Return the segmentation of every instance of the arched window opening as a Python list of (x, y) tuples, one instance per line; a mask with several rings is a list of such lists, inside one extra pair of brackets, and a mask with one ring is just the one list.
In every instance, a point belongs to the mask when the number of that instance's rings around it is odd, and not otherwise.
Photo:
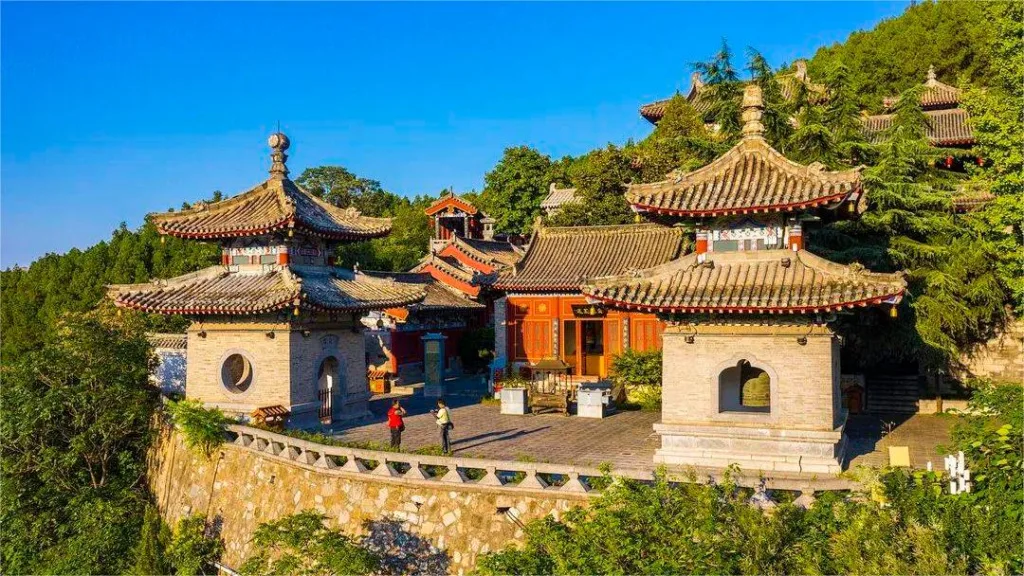
[(719, 376), (719, 411), (724, 412), (741, 412), (770, 413), (771, 384), (771, 378), (765, 370), (752, 366), (747, 360), (741, 360), (735, 365), (723, 370)]
[(333, 398), (338, 392), (338, 383), (339, 365), (337, 359), (332, 356), (324, 359), (319, 366), (317, 379), (318, 381), (318, 397), (320, 402), (319, 415), (321, 422), (325, 424), (330, 424), (332, 420), (333, 404)]

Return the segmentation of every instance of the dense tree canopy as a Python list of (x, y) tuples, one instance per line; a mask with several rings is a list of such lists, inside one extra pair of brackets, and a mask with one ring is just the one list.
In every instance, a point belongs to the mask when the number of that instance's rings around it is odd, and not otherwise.
[(883, 97), (895, 95), (924, 81), (928, 68), (933, 65), (939, 78), (953, 85), (962, 79), (974, 84), (989, 86), (994, 84), (996, 67), (1001, 66), (1002, 56), (992, 51), (996, 31), (992, 24), (990, 9), (1002, 2), (976, 2), (956, 0), (944, 0), (936, 2), (927, 1), (912, 5), (900, 16), (884, 21), (871, 30), (855, 32), (844, 42), (820, 48), (807, 65), (813, 78), (824, 78), (835, 65), (841, 63), (847, 67), (858, 85), (858, 104), (874, 112), (880, 110)]
[(0, 424), (0, 525), (0, 552), (5, 573), (58, 573), (107, 574), (120, 573), (129, 567), (129, 551), (134, 547), (145, 508), (145, 454), (150, 442), (150, 419), (158, 399), (156, 389), (147, 383), (153, 356), (144, 332), (145, 324), (136, 314), (116, 315), (108, 309), (84, 314), (68, 314), (37, 329), (41, 341), (36, 350), (4, 359), (0, 397), (4, 412)]

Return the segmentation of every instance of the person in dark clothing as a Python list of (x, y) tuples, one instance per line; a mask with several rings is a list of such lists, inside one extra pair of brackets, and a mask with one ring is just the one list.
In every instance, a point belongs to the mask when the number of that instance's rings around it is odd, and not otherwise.
[(392, 448), (399, 449), (401, 444), (401, 435), (405, 428), (403, 417), (407, 414), (405, 409), (401, 407), (399, 399), (395, 399), (387, 414), (387, 424), (390, 431), (391, 440), (390, 444)]

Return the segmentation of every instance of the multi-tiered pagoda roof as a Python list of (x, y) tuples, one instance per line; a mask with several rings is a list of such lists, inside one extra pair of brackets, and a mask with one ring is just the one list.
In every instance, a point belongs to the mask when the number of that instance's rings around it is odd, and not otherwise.
[[(272, 164), (268, 180), (241, 194), (219, 202), (202, 203), (188, 210), (153, 215), (152, 220), (160, 233), (179, 237), (221, 240), (224, 245), (222, 264), (171, 279), (110, 287), (110, 295), (118, 306), (164, 314), (209, 315), (256, 315), (291, 309), (326, 312), (358, 312), (402, 306), (420, 301), (426, 296), (423, 286), (367, 276), (333, 265), (333, 249), (338, 243), (363, 240), (387, 235), (391, 226), (390, 219), (364, 217), (356, 209), (335, 207), (312, 195), (287, 177), (286, 153), (290, 143), (284, 134), (273, 134), (270, 139)], [(233, 261), (229, 254), (229, 244), (246, 238), (250, 239), (242, 250), (241, 262)], [(297, 262), (295, 256), (309, 253), (316, 255), (306, 262)]]
[[(711, 229), (698, 231), (697, 252), (647, 269), (639, 265), (629, 272), (613, 272), (604, 278), (591, 276), (582, 289), (588, 297), (618, 307), (658, 313), (713, 313), (734, 314), (817, 313), (884, 303), (895, 304), (901, 300), (907, 286), (901, 274), (878, 274), (865, 271), (862, 266), (836, 264), (806, 251), (796, 221), (786, 224), (788, 234), (777, 224), (759, 224), (741, 217), (713, 225)], [(818, 165), (804, 166), (787, 159), (764, 140), (761, 119), (763, 105), (759, 87), (748, 84), (743, 97), (743, 139), (734, 148), (705, 167), (689, 173), (677, 173), (662, 182), (629, 186), (626, 199), (637, 211), (693, 217), (797, 212), (817, 206), (831, 206), (858, 199), (863, 192), (859, 169), (831, 172)], [(750, 231), (758, 239), (780, 235), (767, 250), (756, 243), (747, 243), (748, 248), (716, 249), (717, 243), (708, 243), (707, 236), (733, 233), (736, 227)]]
[(710, 253), (701, 262), (697, 254), (691, 254), (661, 266), (629, 276), (594, 280), (583, 289), (585, 294), (600, 301), (631, 309), (663, 313), (816, 313), (898, 302), (907, 287), (902, 274), (881, 274), (864, 271), (862, 267), (836, 264), (804, 250), (795, 251), (781, 249)]
[[(977, 142), (971, 127), (967, 111), (959, 107), (961, 102), (961, 91), (957, 88), (941, 82), (937, 79), (934, 67), (930, 67), (919, 100), (920, 106), (926, 118), (926, 135), (932, 145), (941, 147), (960, 146), (971, 146)], [(863, 119), (865, 132), (870, 140), (874, 142), (881, 141), (883, 133), (892, 126), (894, 115), (887, 113), (867, 116)], [(884, 98), (883, 103), (886, 110), (890, 110), (897, 104), (898, 96)]]
[[(708, 165), (691, 172), (674, 172), (660, 182), (628, 185), (625, 199), (636, 211), (687, 217), (710, 217), (735, 214), (785, 212), (837, 205), (847, 201), (856, 201), (861, 192), (860, 168), (830, 172), (820, 164), (802, 165), (788, 159), (770, 146), (763, 136), (759, 112), (755, 127), (749, 121), (744, 129), (744, 136), (738, 144)], [(744, 99), (746, 110), (750, 109), (747, 90)]]

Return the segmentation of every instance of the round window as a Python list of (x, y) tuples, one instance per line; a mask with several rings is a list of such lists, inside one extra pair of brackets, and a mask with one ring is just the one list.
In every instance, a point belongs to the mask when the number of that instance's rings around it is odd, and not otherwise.
[(226, 358), (222, 366), (222, 381), (224, 386), (230, 391), (236, 393), (244, 393), (250, 386), (253, 379), (253, 368), (251, 363), (248, 358), (238, 353), (233, 353)]

